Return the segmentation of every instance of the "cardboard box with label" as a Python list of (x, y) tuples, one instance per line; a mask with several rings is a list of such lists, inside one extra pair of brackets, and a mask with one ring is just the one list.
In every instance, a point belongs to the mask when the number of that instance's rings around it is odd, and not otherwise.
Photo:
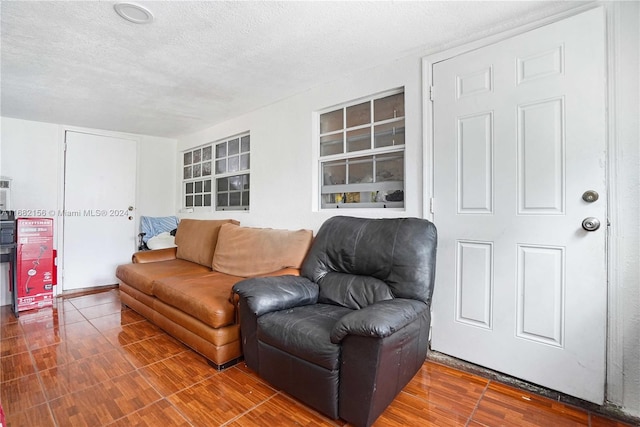
[(53, 248), (53, 218), (18, 218), (16, 226), (17, 260), (16, 264), (17, 276), (17, 282), (15, 291), (17, 291), (17, 311), (49, 306), (53, 305), (53, 287), (56, 281), (55, 262), (55, 252)]

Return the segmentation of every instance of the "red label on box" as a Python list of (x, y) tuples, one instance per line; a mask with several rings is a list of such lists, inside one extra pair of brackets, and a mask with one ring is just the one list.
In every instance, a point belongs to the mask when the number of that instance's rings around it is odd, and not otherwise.
[(17, 296), (17, 310), (20, 311), (53, 305), (53, 287), (55, 283), (55, 259), (53, 245), (53, 218), (17, 218), (16, 230), (17, 254), (17, 282), (16, 286)]

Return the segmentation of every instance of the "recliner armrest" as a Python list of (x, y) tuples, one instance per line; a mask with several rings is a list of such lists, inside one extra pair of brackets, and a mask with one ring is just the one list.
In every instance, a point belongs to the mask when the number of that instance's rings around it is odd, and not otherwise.
[(349, 313), (343, 317), (335, 324), (330, 337), (332, 343), (336, 344), (342, 341), (342, 339), (348, 335), (355, 335), (369, 337), (383, 338), (391, 335), (396, 331), (406, 326), (421, 316), (425, 310), (429, 310), (429, 306), (421, 301), (407, 299), (397, 298), (395, 299), (381, 301), (361, 309), (355, 310)]
[(247, 279), (236, 283), (233, 287), (233, 292), (245, 299), (247, 306), (254, 315), (259, 316), (269, 312), (284, 310), (298, 306), (313, 304), (317, 302), (319, 290), (317, 285), (305, 277), (289, 275), (284, 276), (268, 277)]
[(132, 263), (146, 263), (162, 261), (166, 261), (176, 259), (177, 248), (173, 247), (168, 248), (146, 251), (135, 252), (132, 257)]

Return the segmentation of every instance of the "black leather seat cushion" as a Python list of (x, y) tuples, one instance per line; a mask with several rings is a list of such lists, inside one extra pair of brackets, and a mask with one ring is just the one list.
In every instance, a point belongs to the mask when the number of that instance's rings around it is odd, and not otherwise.
[(340, 361), (340, 345), (331, 343), (330, 336), (333, 328), (337, 321), (352, 310), (347, 308), (325, 304), (314, 304), (266, 314), (258, 318), (257, 338), (261, 341), (297, 357), (330, 370), (338, 369)]

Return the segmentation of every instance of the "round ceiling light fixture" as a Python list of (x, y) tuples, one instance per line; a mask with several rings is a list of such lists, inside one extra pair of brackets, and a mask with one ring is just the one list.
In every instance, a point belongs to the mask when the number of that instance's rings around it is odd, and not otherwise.
[(142, 24), (151, 23), (153, 20), (153, 16), (151, 12), (147, 9), (137, 4), (126, 2), (122, 2), (120, 3), (116, 3), (114, 6), (115, 11), (123, 18), (131, 22), (138, 24)]

